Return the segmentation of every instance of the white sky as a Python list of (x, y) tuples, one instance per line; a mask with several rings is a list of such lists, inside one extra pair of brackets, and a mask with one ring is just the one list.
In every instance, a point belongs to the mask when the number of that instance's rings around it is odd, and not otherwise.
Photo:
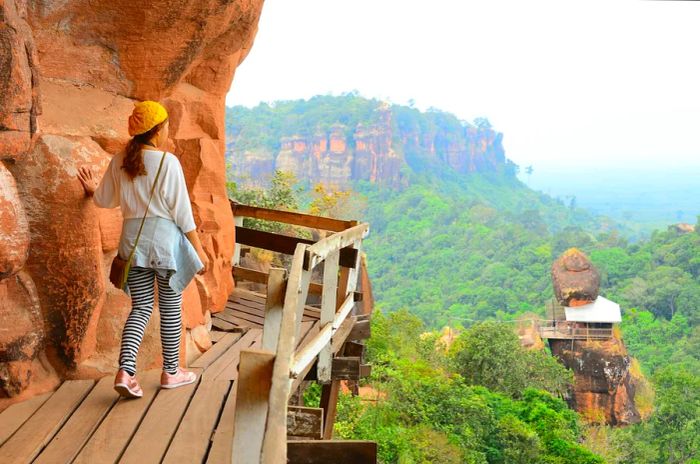
[(550, 2), (521, 1), (403, 0), (265, 0), (257, 39), (247, 60), (239, 67), (226, 103), (253, 106), (259, 102), (310, 97), (314, 95), (358, 90), (362, 95), (404, 104), (413, 98), (419, 108), (436, 107), (468, 120), (484, 115), (503, 135), (507, 156), (522, 166), (548, 167), (581, 165), (607, 167), (627, 165), (679, 167), (700, 165), (700, 2), (632, 1), (610, 0), (602, 2), (557, 0)]

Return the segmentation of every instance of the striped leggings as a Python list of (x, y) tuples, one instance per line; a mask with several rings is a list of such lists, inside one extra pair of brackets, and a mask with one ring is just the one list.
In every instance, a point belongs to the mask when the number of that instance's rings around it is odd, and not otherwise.
[(136, 370), (136, 358), (147, 325), (154, 307), (154, 280), (158, 280), (158, 303), (160, 315), (160, 331), (163, 359), (163, 370), (171, 374), (175, 374), (179, 363), (179, 350), (181, 334), (181, 312), (182, 294), (174, 292), (169, 285), (169, 276), (161, 277), (154, 269), (138, 267), (134, 267), (130, 269), (127, 282), (130, 290), (132, 301), (132, 309), (128, 317), (123, 331), (120, 354), (119, 367), (134, 376)]

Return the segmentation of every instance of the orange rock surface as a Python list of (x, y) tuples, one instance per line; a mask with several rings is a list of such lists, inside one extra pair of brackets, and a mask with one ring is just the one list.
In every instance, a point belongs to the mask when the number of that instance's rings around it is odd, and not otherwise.
[[(118, 210), (99, 210), (84, 194), (75, 174), (83, 164), (104, 172), (111, 156), (122, 148), (128, 138), (126, 121), (135, 100), (151, 99), (163, 102), (170, 112), (171, 148), (183, 165), (200, 238), (213, 265), (212, 270), (192, 283), (185, 293), (183, 347), (190, 338), (199, 351), (211, 345), (203, 331), (207, 314), (222, 310), (233, 285), (230, 269), (234, 243), (234, 224), (226, 195), (224, 149), (224, 101), (237, 67), (252, 47), (263, 0), (200, 1), (146, 0), (137, 5), (131, 0), (66, 0), (58, 2), (28, 2), (24, 0), (0, 1), (0, 316), (5, 321), (0, 336), (0, 374), (0, 397), (22, 398), (54, 385), (61, 378), (99, 375), (114, 371), (123, 322), (129, 311), (129, 299), (110, 285), (106, 275), (120, 239), (121, 219)], [(150, 323), (138, 367), (155, 366), (161, 361), (155, 316)]]
[(633, 377), (630, 369), (632, 362), (622, 341), (616, 337), (609, 340), (593, 341), (549, 340), (552, 354), (561, 360), (563, 364), (574, 372), (574, 384), (569, 403), (575, 409), (589, 422), (613, 425), (626, 425), (640, 422), (640, 416), (635, 403), (635, 393), (639, 380)]

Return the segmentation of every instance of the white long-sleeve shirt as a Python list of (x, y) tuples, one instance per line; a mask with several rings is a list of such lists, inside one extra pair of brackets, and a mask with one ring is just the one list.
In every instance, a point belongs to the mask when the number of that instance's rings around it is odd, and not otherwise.
[[(113, 208), (120, 206), (124, 219), (143, 218), (148, 202), (152, 185), (155, 179), (162, 156), (162, 151), (146, 149), (143, 153), (147, 175), (136, 176), (133, 181), (122, 167), (124, 152), (118, 154), (113, 157), (94, 195), (94, 200), (97, 205), (104, 208)], [(179, 161), (176, 156), (167, 152), (159, 179), (146, 217), (160, 217), (173, 220), (185, 234), (196, 229), (183, 171)]]

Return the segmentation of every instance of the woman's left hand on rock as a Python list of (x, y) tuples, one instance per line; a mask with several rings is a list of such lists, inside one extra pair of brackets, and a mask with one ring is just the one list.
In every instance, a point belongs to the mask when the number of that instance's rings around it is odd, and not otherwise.
[(98, 186), (98, 182), (91, 168), (84, 166), (79, 169), (78, 177), (83, 186), (85, 191), (88, 196), (92, 196), (95, 192)]

